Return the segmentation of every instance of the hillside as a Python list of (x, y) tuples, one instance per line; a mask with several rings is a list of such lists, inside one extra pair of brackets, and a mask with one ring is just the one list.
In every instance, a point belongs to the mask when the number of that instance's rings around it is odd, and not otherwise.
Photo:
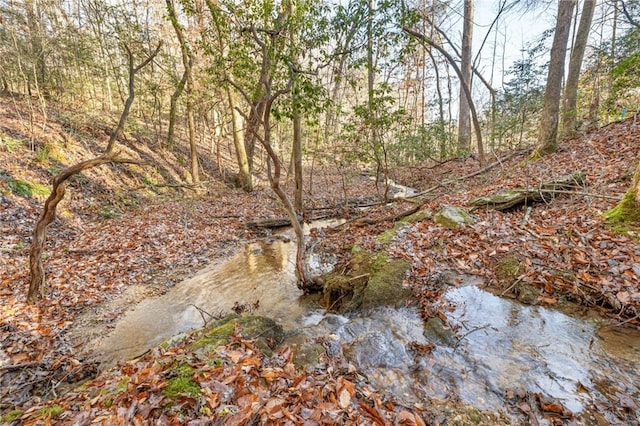
[[(91, 356), (91, 346), (109, 331), (127, 308), (145, 298), (161, 294), (216, 259), (225, 258), (247, 242), (270, 236), (271, 231), (246, 227), (249, 221), (285, 216), (266, 184), (249, 194), (229, 187), (222, 178), (233, 168), (227, 158), (224, 171), (207, 158), (208, 147), (201, 147), (206, 191), (193, 192), (181, 171), (185, 153), (162, 151), (142, 129), (129, 128), (119, 145), (123, 155), (147, 161), (150, 166), (112, 165), (90, 170), (74, 179), (50, 229), (46, 252), (47, 296), (34, 305), (25, 305), (29, 243), (52, 176), (64, 167), (100, 154), (114, 120), (52, 110), (29, 123), (27, 107), (9, 98), (0, 98), (0, 281), (2, 345), (0, 349), (0, 411), (28, 424), (53, 418), (66, 425), (127, 417), (161, 422), (212, 421), (211, 409), (224, 409), (221, 394), (227, 386), (251, 383), (271, 398), (252, 413), (253, 400), (239, 396), (237, 422), (270, 418), (273, 423), (286, 416), (293, 422), (304, 419), (321, 424), (334, 422), (420, 424), (441, 419), (443, 407), (402, 407), (394, 404), (392, 396), (379, 393), (351, 368), (327, 358), (325, 370), (305, 373), (294, 368), (286, 347), (269, 357), (251, 341), (233, 336), (219, 366), (192, 359), (192, 367), (202, 372), (197, 382), (210, 385), (206, 402), (185, 396), (174, 411), (155, 410), (167, 397), (164, 393), (173, 359), (185, 361), (185, 347), (171, 347), (107, 372), (70, 393), (76, 383), (97, 377), (97, 364)], [(528, 151), (500, 154), (497, 166), (476, 175), (480, 165), (472, 158), (393, 171), (393, 180), (422, 192), (418, 205), (428, 218), (447, 205), (469, 208), (470, 200), (512, 188), (535, 187), (569, 173), (584, 172), (587, 186), (531, 206), (503, 212), (485, 209), (472, 210), (473, 223), (451, 230), (426, 218), (401, 229), (389, 244), (381, 244), (378, 235), (393, 228), (395, 215), (416, 204), (405, 202), (379, 205), (365, 211), (340, 206), (344, 191), (354, 200), (369, 201), (377, 199), (374, 182), (356, 171), (346, 179), (327, 168), (316, 169), (314, 191), (306, 191), (308, 207), (330, 207), (325, 214), (344, 217), (348, 224), (325, 233), (318, 247), (340, 255), (342, 267), (347, 268), (354, 245), (406, 260), (412, 265), (405, 281), (412, 288), (425, 319), (439, 314), (435, 301), (447, 274), (475, 277), (493, 292), (549, 307), (571, 301), (600, 310), (615, 323), (638, 328), (640, 308), (640, 251), (635, 230), (611, 230), (602, 217), (627, 190), (637, 157), (640, 126), (633, 118), (601, 128), (576, 139), (563, 141), (559, 152), (534, 162), (527, 159)], [(492, 424), (490, 414), (482, 413), (483, 424)], [(132, 380), (122, 385), (124, 375)]]

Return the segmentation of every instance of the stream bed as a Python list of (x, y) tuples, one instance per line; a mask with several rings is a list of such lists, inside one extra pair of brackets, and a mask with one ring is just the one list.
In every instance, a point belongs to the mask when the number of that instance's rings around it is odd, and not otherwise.
[[(253, 314), (269, 316), (279, 322), (299, 344), (312, 344), (321, 338), (329, 341), (332, 357), (343, 357), (355, 366), (375, 387), (388, 392), (407, 405), (422, 404), (437, 400), (456, 400), (480, 410), (499, 411), (508, 417), (526, 411), (526, 403), (531, 397), (574, 414), (573, 424), (639, 424), (640, 376), (640, 333), (633, 330), (604, 326), (604, 321), (593, 315), (578, 315), (538, 306), (528, 306), (496, 296), (470, 284), (449, 288), (439, 302), (447, 320), (424, 323), (415, 307), (397, 309), (381, 307), (347, 316), (328, 313), (321, 309), (317, 297), (305, 296), (296, 288), (294, 268), (295, 245), (284, 237), (273, 241), (250, 244), (227, 261), (215, 263), (173, 288), (163, 296), (143, 301), (119, 321), (112, 333), (103, 340), (98, 350), (106, 363), (135, 356), (175, 335), (202, 327), (211, 316), (229, 313), (234, 306), (251, 306)], [(331, 259), (312, 256), (311, 262), (317, 271), (331, 267)], [(539, 424), (553, 424), (544, 416)], [(563, 414), (554, 413), (559, 420)]]

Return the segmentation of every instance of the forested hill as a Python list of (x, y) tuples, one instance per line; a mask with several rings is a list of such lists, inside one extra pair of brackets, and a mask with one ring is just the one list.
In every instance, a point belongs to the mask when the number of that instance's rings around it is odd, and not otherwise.
[[(80, 389), (43, 405), (39, 398), (52, 399), (51, 383), (72, 383), (97, 374), (90, 349), (134, 302), (163, 293), (213, 260), (236, 250), (243, 243), (264, 237), (270, 232), (245, 227), (248, 222), (285, 216), (267, 185), (249, 194), (223, 183), (214, 164), (204, 168), (210, 176), (207, 193), (197, 193), (180, 181), (151, 180), (148, 166), (105, 166), (72, 179), (57, 220), (51, 225), (45, 253), (47, 284), (45, 297), (35, 305), (26, 305), (29, 242), (52, 176), (67, 164), (58, 161), (66, 156), (74, 161), (100, 154), (100, 143), (91, 152), (90, 141), (109, 138), (99, 119), (72, 131), (68, 121), (58, 122), (53, 113), (48, 116), (45, 136), (26, 132), (14, 109), (16, 102), (5, 100), (2, 134), (1, 276), (3, 305), (3, 412), (28, 422), (49, 417), (63, 421), (120, 417), (126, 407), (142, 418), (172, 418), (176, 413), (133, 408), (132, 403), (148, 396), (158, 403), (168, 397), (161, 391), (171, 375), (171, 362), (158, 365), (152, 358), (113, 371)], [(379, 234), (394, 228), (394, 220), (408, 210), (415, 211), (415, 202), (373, 206), (365, 212), (342, 208), (345, 192), (352, 203), (371, 204), (380, 196), (373, 179), (360, 173), (341, 174), (331, 168), (317, 168), (315, 189), (306, 198), (309, 208), (324, 207), (320, 211), (347, 218), (350, 224), (325, 234), (320, 241), (312, 240), (324, 251), (340, 255), (347, 266), (353, 246), (383, 251), (412, 263), (408, 279), (426, 316), (435, 316), (432, 285), (443, 270), (480, 277), (498, 292), (551, 307), (568, 299), (599, 308), (626, 325), (637, 325), (639, 256), (634, 228), (609, 226), (603, 216), (623, 196), (632, 181), (640, 127), (633, 117), (563, 142), (559, 152), (536, 161), (529, 160), (530, 149), (505, 152), (484, 168), (472, 157), (393, 170), (394, 179), (423, 193), (419, 207), (423, 217), (388, 246), (381, 248)], [(362, 382), (351, 388), (354, 379), (348, 369), (336, 380), (322, 371), (301, 375), (285, 365), (265, 367), (251, 343), (244, 342), (228, 369), (212, 371), (219, 380), (238, 376), (234, 362), (254, 364), (262, 374), (276, 374), (288, 380), (314, 380), (299, 382), (314, 401), (346, 392), (359, 403), (349, 407), (329, 398), (319, 413), (335, 410), (352, 417), (354, 406), (376, 408), (376, 413), (367, 411), (366, 419), (429, 419), (442, 409), (434, 406), (415, 411), (389, 405), (377, 406), (376, 397)], [(580, 171), (587, 178), (583, 186), (556, 193), (541, 202), (500, 212), (483, 208), (472, 211), (474, 222), (452, 231), (432, 221), (433, 214), (448, 205), (470, 209), (470, 200), (512, 189), (537, 187), (556, 178)], [(123, 152), (153, 162), (153, 155), (137, 135), (127, 134), (122, 141)], [(291, 400), (279, 381), (271, 381), (268, 391), (288, 406), (288, 413), (306, 409), (301, 400)], [(150, 170), (179, 168), (180, 162), (165, 152), (163, 162)], [(135, 377), (136, 384), (148, 383), (150, 393), (141, 393), (138, 386), (119, 387), (123, 377)], [(207, 418), (206, 414), (186, 410), (187, 418)], [(163, 358), (178, 357), (182, 349), (174, 349)], [(97, 389), (112, 389), (101, 398)], [(46, 378), (35, 385), (29, 385), (38, 377)], [(278, 404), (267, 409), (282, 410)]]
[[(193, 350), (199, 331), (143, 355), (99, 374), (100, 345), (134, 306), (172, 291), (209, 265), (222, 265), (236, 253), (269, 257), (274, 247), (291, 246), (291, 257), (271, 256), (268, 263), (291, 272), (291, 294), (315, 298), (312, 305), (330, 315), (348, 315), (387, 305), (408, 307), (421, 328), (435, 325), (458, 356), (479, 330), (512, 329), (485, 324), (465, 333), (455, 322), (446, 291), (470, 285), (521, 312), (570, 312), (599, 319), (579, 327), (595, 333), (585, 352), (589, 361), (603, 329), (623, 330), (622, 347), (635, 363), (640, 310), (640, 165), (638, 158), (640, 83), (640, 0), (562, 0), (554, 3), (511, 0), (497, 2), (451, 1), (200, 0), (86, 1), (0, 0), (0, 423), (251, 424), (409, 424), (594, 423), (639, 424), (637, 376), (594, 387), (582, 382), (566, 385), (586, 410), (573, 413), (565, 399), (542, 394), (554, 386), (506, 390), (489, 384), (482, 390), (500, 400), (494, 411), (469, 407), (458, 390), (445, 390), (443, 401), (428, 394), (428, 403), (412, 403), (368, 379), (328, 333), (310, 343), (314, 367), (299, 365), (295, 345), (281, 345), (281, 332), (261, 340), (234, 319), (216, 325), (227, 332), (203, 353)], [(443, 340), (423, 341), (426, 330), (399, 351), (424, 367)], [(249, 314), (266, 306), (259, 300), (239, 301), (217, 312), (198, 311), (207, 325), (229, 313)], [(535, 371), (551, 371), (536, 354), (525, 354)], [(583, 368), (610, 378), (607, 371), (595, 362)], [(309, 232), (309, 225), (326, 219), (331, 226)], [(542, 381), (557, 383), (565, 374), (553, 374)], [(452, 372), (464, 377), (478, 365)]]

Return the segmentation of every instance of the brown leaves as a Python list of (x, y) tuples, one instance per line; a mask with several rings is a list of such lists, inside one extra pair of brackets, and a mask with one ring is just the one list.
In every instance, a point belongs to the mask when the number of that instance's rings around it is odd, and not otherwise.
[[(546, 204), (534, 205), (529, 216), (523, 209), (502, 213), (480, 210), (473, 211), (476, 222), (452, 232), (427, 221), (417, 224), (391, 247), (392, 254), (412, 262), (412, 282), (424, 283), (434, 274), (442, 270), (451, 269), (480, 276), (489, 284), (501, 285), (503, 290), (508, 290), (515, 279), (543, 290), (538, 302), (552, 304), (564, 295), (590, 305), (605, 305), (616, 315), (621, 314), (631, 319), (640, 313), (640, 253), (637, 249), (637, 242), (627, 236), (616, 234), (608, 228), (601, 215), (614, 205), (610, 200), (582, 195), (563, 195)], [(561, 153), (546, 157), (537, 162), (505, 164), (503, 170), (497, 169), (480, 179), (466, 181), (458, 188), (459, 192), (444, 192), (425, 207), (436, 212), (442, 204), (463, 205), (472, 198), (515, 187), (535, 186), (553, 176), (565, 175), (568, 170), (585, 170), (590, 184), (586, 192), (617, 196), (625, 192), (627, 183), (619, 182), (618, 177), (627, 171), (636, 154), (628, 135), (637, 133), (637, 129), (627, 123), (621, 123), (590, 135), (587, 139), (567, 141)], [(501, 282), (496, 269), (505, 255), (518, 259), (519, 269), (510, 282)]]

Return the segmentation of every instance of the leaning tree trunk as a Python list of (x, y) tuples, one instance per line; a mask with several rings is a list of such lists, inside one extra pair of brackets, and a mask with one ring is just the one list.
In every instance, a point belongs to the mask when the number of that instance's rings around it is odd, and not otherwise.
[(27, 298), (27, 303), (33, 303), (41, 292), (42, 294), (46, 287), (44, 269), (42, 261), (42, 253), (47, 236), (46, 233), (48, 226), (52, 223), (55, 218), (57, 205), (63, 198), (65, 194), (67, 180), (81, 171), (112, 162), (142, 164), (140, 161), (128, 159), (120, 159), (116, 157), (118, 153), (107, 153), (103, 155), (77, 164), (67, 168), (54, 177), (52, 191), (46, 201), (42, 212), (34, 229), (34, 233), (30, 248), (29, 258), (30, 274), (30, 283)]
[(566, 51), (571, 25), (573, 10), (576, 4), (576, 0), (560, 0), (558, 7), (558, 12), (553, 43), (552, 46), (541, 120), (538, 141), (538, 146), (532, 156), (539, 157), (556, 151), (558, 147), (558, 143), (557, 139), (559, 115), (561, 90), (564, 74)]
[(200, 183), (197, 147), (195, 131), (195, 123), (193, 103), (194, 90), (193, 69), (193, 62), (194, 56), (185, 37), (182, 25), (179, 23), (176, 11), (172, 0), (166, 0), (168, 14), (180, 46), (186, 84), (185, 88), (186, 96), (186, 110), (190, 150), (192, 183), (196, 185)]
[(464, 93), (469, 104), (472, 120), (474, 124), (475, 134), (477, 140), (478, 156), (478, 160), (481, 166), (484, 167), (486, 163), (481, 129), (477, 113), (472, 98), (470, 89), (464, 81), (462, 77), (462, 73), (454, 58), (446, 50), (423, 34), (408, 27), (403, 27), (403, 31), (417, 38), (423, 42), (439, 51), (447, 60), (456, 73), (464, 90)]
[(67, 179), (84, 170), (102, 165), (110, 162), (144, 164), (140, 161), (129, 159), (117, 159), (117, 153), (113, 152), (118, 136), (123, 129), (135, 96), (134, 85), (134, 78), (136, 73), (150, 62), (159, 53), (162, 43), (155, 49), (138, 67), (134, 66), (133, 55), (129, 47), (125, 45), (128, 54), (129, 66), (129, 94), (119, 120), (118, 124), (110, 136), (105, 153), (101, 156), (76, 164), (67, 168), (54, 177), (52, 191), (45, 203), (43, 210), (35, 227), (30, 249), (29, 263), (30, 269), (30, 280), (27, 298), (27, 303), (34, 303), (38, 295), (45, 290), (45, 276), (42, 261), (42, 253), (46, 239), (46, 232), (49, 225), (55, 218), (57, 205), (64, 198)]
[(169, 119), (167, 139), (167, 149), (172, 152), (174, 148), (175, 128), (177, 115), (177, 111), (178, 99), (182, 94), (187, 80), (187, 73), (183, 72), (182, 78), (178, 83), (175, 89), (170, 98), (170, 104)]

